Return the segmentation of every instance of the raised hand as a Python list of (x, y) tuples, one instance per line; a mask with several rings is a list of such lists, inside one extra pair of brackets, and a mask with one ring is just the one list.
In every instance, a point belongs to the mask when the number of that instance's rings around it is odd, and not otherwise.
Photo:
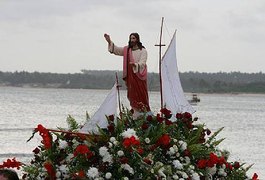
[(104, 36), (106, 41), (110, 44), (111, 43), (111, 39), (109, 35), (105, 33)]

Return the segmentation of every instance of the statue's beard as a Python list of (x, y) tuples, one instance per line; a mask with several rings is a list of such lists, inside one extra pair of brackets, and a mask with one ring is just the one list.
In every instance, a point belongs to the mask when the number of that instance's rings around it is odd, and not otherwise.
[(132, 47), (136, 45), (138, 43), (134, 42), (130, 42), (130, 47)]

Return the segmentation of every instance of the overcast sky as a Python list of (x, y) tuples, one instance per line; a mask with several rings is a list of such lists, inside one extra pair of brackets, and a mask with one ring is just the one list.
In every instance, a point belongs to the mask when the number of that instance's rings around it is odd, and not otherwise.
[(233, 71), (250, 72), (265, 72), (265, 0), (143, 0), (139, 1), (115, 0), (0, 0), (0, 71), (30, 71), (68, 73), (78, 73), (81, 69), (96, 70), (122, 70), (122, 58), (107, 53), (107, 44), (103, 36), (104, 32), (110, 34), (113, 41), (120, 46), (126, 46), (130, 32), (139, 32), (141, 40), (148, 52), (148, 66), (149, 72), (158, 72), (158, 48), (153, 46), (159, 42), (159, 37), (161, 18), (165, 17), (163, 43), (168, 44), (176, 28), (177, 30), (177, 49), (178, 67), (180, 72), (192, 71), (207, 72), (229, 72)]

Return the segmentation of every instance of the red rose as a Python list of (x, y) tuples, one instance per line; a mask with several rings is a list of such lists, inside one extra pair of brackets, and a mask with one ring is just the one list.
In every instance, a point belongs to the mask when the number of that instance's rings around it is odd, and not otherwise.
[(129, 161), (129, 159), (125, 157), (121, 157), (123, 158), (120, 158), (120, 162), (123, 164), (127, 164)]
[(191, 152), (187, 149), (185, 149), (184, 152), (184, 156), (192, 157), (191, 156)]
[(149, 114), (146, 118), (146, 120), (150, 122), (151, 121), (153, 120), (153, 117), (150, 115)]
[(166, 126), (167, 125), (172, 125), (173, 123), (173, 122), (167, 119), (165, 121)]
[(126, 149), (131, 147), (132, 146), (139, 146), (140, 145), (140, 141), (138, 140), (133, 136), (129, 137), (131, 138), (125, 138), (123, 141), (123, 145)]
[(239, 162), (236, 161), (236, 163), (235, 161), (233, 165), (235, 169), (238, 169), (240, 166)]
[(159, 145), (168, 146), (170, 143), (171, 139), (169, 135), (165, 134), (163, 135), (158, 139), (157, 144)]
[(74, 158), (75, 157), (79, 155), (85, 155), (88, 159), (92, 157), (93, 155), (93, 154), (86, 145), (81, 145), (83, 144), (79, 145), (78, 145), (75, 150), (73, 154), (74, 154)]
[(221, 165), (226, 163), (226, 161), (224, 157), (223, 156), (219, 158), (218, 164)]
[(184, 116), (180, 113), (177, 113), (176, 116), (177, 119), (182, 119), (183, 117)]
[(169, 119), (169, 117), (170, 119), (172, 115), (170, 110), (166, 109), (167, 108), (162, 108), (160, 111), (161, 113), (165, 115), (165, 117)]
[(40, 151), (40, 149), (36, 147), (32, 152), (35, 152), (33, 153), (38, 154)]
[(203, 169), (207, 167), (206, 166), (208, 160), (204, 159), (202, 159), (198, 161), (197, 166), (199, 169)]
[(114, 132), (114, 126), (115, 125), (111, 124), (107, 127), (109, 131), (110, 132), (112, 132), (110, 133)]
[(192, 118), (192, 116), (189, 112), (185, 112), (184, 115), (184, 117), (188, 119)]
[(138, 147), (137, 152), (142, 155), (144, 152), (145, 151), (141, 148), (139, 148)]
[(161, 114), (157, 114), (157, 120), (160, 124), (161, 123), (163, 122), (163, 118), (159, 115)]
[(144, 130), (148, 129), (148, 127), (149, 127), (147, 123), (144, 123), (142, 126), (143, 131)]

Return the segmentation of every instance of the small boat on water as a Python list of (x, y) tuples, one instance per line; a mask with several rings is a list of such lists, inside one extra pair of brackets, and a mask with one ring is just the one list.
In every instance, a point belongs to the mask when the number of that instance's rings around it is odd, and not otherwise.
[(200, 98), (196, 95), (198, 94), (192, 94), (192, 99), (188, 100), (188, 102), (192, 104), (196, 104), (196, 103), (200, 102)]

